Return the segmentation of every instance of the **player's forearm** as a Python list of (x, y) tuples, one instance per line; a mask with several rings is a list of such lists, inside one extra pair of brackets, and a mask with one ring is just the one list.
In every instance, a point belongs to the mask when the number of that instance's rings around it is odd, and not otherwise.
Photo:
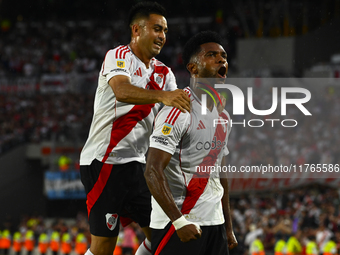
[(177, 206), (173, 198), (168, 182), (164, 173), (164, 170), (170, 160), (172, 155), (161, 150), (153, 148), (150, 148), (148, 154), (145, 174), (144, 175), (148, 186), (151, 193), (157, 202), (172, 222), (181, 217), (182, 215)]
[(121, 86), (117, 86), (115, 90), (115, 94), (116, 98), (118, 101), (137, 105), (150, 104), (159, 103), (157, 102), (162, 102), (165, 91), (152, 90), (148, 90), (134, 86), (128, 83), (124, 83), (126, 84), (121, 84)]
[(168, 184), (165, 176), (163, 170), (157, 169), (151, 166), (149, 170), (145, 172), (145, 177), (150, 191), (153, 196), (157, 202), (172, 222), (181, 217), (182, 215), (177, 206), (173, 198), (170, 188)]
[[(224, 189), (224, 193), (222, 198), (223, 214), (224, 212), (226, 230), (232, 232), (232, 218), (230, 210), (229, 188), (228, 179), (226, 173), (221, 173), (220, 178), (221, 185), (222, 185)], [(226, 165), (226, 159), (224, 156), (222, 159), (221, 165), (224, 166)]]
[(229, 190), (228, 179), (226, 178), (221, 178), (220, 181), (224, 189), (224, 194), (222, 198), (223, 211), (225, 219), (225, 224), (227, 232), (230, 231), (232, 231), (232, 219), (230, 210), (229, 195)]

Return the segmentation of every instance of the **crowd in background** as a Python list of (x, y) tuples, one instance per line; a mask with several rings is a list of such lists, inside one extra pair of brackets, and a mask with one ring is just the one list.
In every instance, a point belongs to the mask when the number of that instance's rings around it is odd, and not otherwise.
[[(60, 74), (98, 72), (107, 51), (121, 44), (129, 43), (130, 34), (127, 22), (127, 9), (118, 10), (116, 5), (109, 17), (80, 19), (72, 18), (56, 18), (56, 14), (48, 15), (48, 20), (27, 18), (18, 15), (16, 21), (0, 17), (0, 59), (0, 78), (4, 76), (11, 76), (38, 77), (44, 74)], [(189, 7), (193, 11), (185, 10), (178, 11), (176, 5), (169, 5), (169, 9), (167, 43), (158, 58), (176, 71), (183, 72), (181, 55), (184, 44), (190, 37), (199, 31), (210, 30), (218, 32), (225, 40), (224, 46), (230, 62), (230, 69), (237, 70), (236, 56), (237, 52), (236, 41), (240, 38), (294, 36), (304, 34), (311, 31), (340, 16), (339, 6), (336, 0), (332, 0), (325, 3), (318, 1), (280, 1), (269, 0), (256, 3), (250, 1), (235, 3), (218, 3), (211, 10), (207, 11), (198, 6), (208, 5), (203, 1), (196, 7), (186, 3), (182, 5)], [(184, 16), (183, 11), (188, 11)], [(98, 16), (93, 13), (93, 17)]]
[[(279, 110), (270, 116), (254, 116), (246, 112), (246, 116), (231, 116), (234, 122), (240, 123), (244, 120), (261, 119), (266, 123), (260, 128), (250, 128), (246, 122), (245, 126), (238, 124), (233, 125), (228, 144), (229, 154), (228, 163), (237, 167), (244, 165), (258, 165), (262, 164), (283, 165), (295, 164), (302, 165), (306, 163), (311, 164), (340, 164), (340, 139), (340, 91), (325, 87), (314, 94), (307, 108), (312, 112), (312, 116), (304, 116), (297, 107), (288, 106), (288, 117), (280, 116)], [(81, 145), (86, 138), (91, 121), (93, 106), (93, 95), (68, 93), (42, 94), (38, 93), (30, 96), (13, 94), (7, 95), (0, 95), (0, 155), (12, 147), (24, 142), (40, 142), (53, 139), (60, 141), (72, 141)], [(270, 91), (264, 89), (260, 92), (261, 96), (254, 97), (254, 105), (259, 108), (266, 109), (270, 108), (272, 100)], [(283, 128), (280, 121), (287, 118), (297, 120), (298, 124), (293, 128)], [(271, 122), (265, 121), (266, 118), (279, 119), (272, 128)], [(227, 109), (232, 115), (232, 103), (227, 100)], [(285, 123), (290, 126), (295, 123)], [(256, 126), (260, 123), (251, 123)]]
[[(39, 80), (45, 74), (58, 75), (98, 73), (107, 49), (129, 42), (129, 34), (125, 23), (126, 13), (118, 13), (113, 21), (97, 21), (93, 20), (75, 21), (53, 21), (43, 22), (20, 20), (0, 29), (0, 86), (3, 81), (10, 79), (26, 78)], [(338, 246), (338, 254), (340, 243), (340, 197), (337, 190), (316, 186), (287, 191), (274, 191), (269, 194), (247, 194), (231, 198), (231, 205), (234, 229), (239, 245), (231, 254), (248, 254), (251, 243), (256, 237), (260, 236), (267, 253), (274, 253), (275, 242), (282, 237), (286, 240), (293, 235), (297, 237), (304, 249), (310, 237), (327, 232), (327, 238), (334, 238)], [(228, 145), (230, 151), (229, 162), (232, 165), (288, 164), (319, 163), (340, 164), (340, 97), (338, 92), (328, 88), (309, 104), (313, 111), (313, 116), (309, 117), (304, 116), (296, 109), (292, 109), (290, 113), (299, 123), (298, 127), (287, 136), (283, 127), (272, 128), (269, 124), (259, 129), (234, 126)], [(73, 139), (85, 140), (91, 120), (93, 107), (93, 94), (57, 93), (41, 94), (38, 90), (33, 93), (0, 93), (0, 155), (21, 143), (30, 142), (38, 143), (47, 140), (57, 139), (62, 142)], [(67, 254), (62, 249), (63, 234), (68, 234), (72, 252), (79, 254), (82, 248), (88, 247), (90, 238), (86, 214), (79, 213), (73, 222), (62, 219), (50, 220), (42, 216), (23, 216), (20, 223), (9, 220), (4, 222), (0, 228), (2, 238), (0, 242), (0, 253), (14, 252), (14, 242), (18, 237), (20, 241), (20, 252), (29, 252), (24, 242), (26, 234), (33, 243), (27, 242), (38, 253), (42, 254), (39, 247), (39, 239), (48, 243), (48, 251), (52, 251), (51, 240), (59, 234), (60, 245), (56, 252), (62, 254)], [(181, 53), (185, 42), (196, 32), (209, 29), (217, 31), (226, 39), (225, 44), (231, 71), (237, 70), (236, 55), (236, 39), (246, 37), (242, 21), (235, 11), (223, 16), (217, 12), (209, 16), (195, 19), (191, 18), (169, 19), (169, 31), (166, 44), (158, 58), (172, 68), (178, 80), (189, 77), (182, 64)], [(133, 252), (144, 237), (139, 227), (135, 224), (120, 231), (117, 254)], [(269, 91), (254, 99), (254, 105), (260, 105), (267, 109), (271, 100)], [(4, 237), (10, 236), (10, 248), (4, 248)], [(256, 27), (250, 27), (250, 34), (256, 34)], [(78, 253), (76, 247), (77, 239), (80, 244)], [(247, 22), (252, 19), (248, 11)], [(258, 117), (247, 115), (245, 119)], [(270, 117), (281, 119), (277, 114)], [(33, 238), (28, 233), (33, 230)]]
[[(231, 198), (231, 205), (233, 218), (234, 230), (240, 244), (238, 248), (242, 254), (248, 252), (251, 242), (260, 234), (266, 252), (273, 252), (276, 241), (281, 238), (286, 240), (292, 235), (296, 236), (302, 247), (305, 248), (308, 241), (311, 236), (317, 236), (320, 231), (325, 231), (329, 232), (325, 240), (334, 237), (340, 249), (340, 197), (339, 190), (335, 189), (331, 189), (324, 186), (308, 186), (288, 191), (271, 191), (270, 194), (246, 194), (236, 198)], [(321, 247), (318, 248), (321, 255), (323, 253)]]
[[(238, 254), (247, 255), (252, 242), (260, 236), (263, 243), (266, 254), (273, 254), (276, 242), (281, 238), (285, 240), (294, 235), (300, 243), (302, 248), (300, 255), (306, 254), (305, 248), (309, 240), (314, 236), (319, 246), (320, 254), (323, 254), (319, 235), (324, 236), (323, 242), (333, 239), (337, 245), (338, 253), (340, 246), (340, 197), (339, 190), (316, 185), (285, 191), (277, 190), (267, 194), (249, 193), (238, 196), (231, 196), (231, 209), (234, 232), (240, 245), (230, 254)], [(39, 254), (39, 237), (45, 233), (49, 244), (48, 249), (52, 249), (53, 233), (57, 232), (60, 236), (56, 239), (61, 243), (56, 253), (65, 254), (62, 247), (62, 234), (69, 233), (71, 250), (75, 254), (81, 254), (81, 249), (76, 245), (80, 239), (83, 243), (83, 249), (88, 248), (90, 236), (86, 213), (78, 213), (74, 220), (70, 221), (66, 219), (48, 219), (36, 216), (32, 217), (25, 216), (21, 218), (21, 222), (6, 221), (1, 228), (2, 234), (7, 229), (11, 233), (12, 241), (11, 250), (13, 250), (13, 237), (16, 232), (21, 233), (23, 244), (21, 251), (25, 251), (25, 238), (27, 231), (33, 230), (35, 251)], [(138, 225), (133, 223), (130, 227), (121, 230), (119, 236), (118, 247), (114, 254), (132, 254), (144, 239), (144, 235)], [(80, 233), (84, 238), (79, 238)]]
[[(10, 30), (0, 32), (0, 76), (13, 76), (38, 77), (44, 74), (58, 74), (98, 72), (107, 51), (121, 44), (125, 44), (129, 43), (130, 34), (123, 13), (123, 17), (119, 18), (113, 22), (109, 21), (97, 21), (91, 20), (78, 22), (72, 21), (49, 21), (45, 23), (40, 22), (26, 21), (16, 22)], [(164, 62), (174, 70), (183, 69), (181, 57), (182, 49), (187, 39), (199, 31), (209, 29), (218, 30), (221, 35), (226, 39), (226, 49), (230, 59), (234, 59), (236, 53), (235, 44), (237, 38), (243, 36), (236, 18), (230, 17), (222, 24), (217, 24), (211, 16), (207, 18), (189, 20), (183, 19), (178, 24), (172, 25), (167, 36), (167, 41), (161, 53), (157, 58)]]
[[(97, 74), (107, 51), (121, 44), (127, 44), (129, 40), (128, 28), (125, 23), (126, 13), (120, 13), (114, 22), (93, 20), (77, 22), (73, 21), (50, 21), (46, 22), (24, 21), (18, 21), (8, 28), (0, 30), (0, 155), (12, 147), (25, 142), (40, 142), (44, 140), (50, 140), (52, 136), (65, 140), (69, 137), (84, 139), (91, 121), (93, 102), (93, 94), (75, 95), (71, 93), (61, 93), (40, 94), (39, 87), (42, 75), (72, 75), (92, 73)], [(242, 36), (238, 23), (235, 18), (229, 17), (223, 26), (216, 23), (214, 19), (210, 17), (201, 19), (184, 19), (178, 24), (173, 25), (167, 36), (167, 42), (161, 53), (157, 58), (163, 61), (174, 70), (178, 81), (189, 77), (182, 64), (181, 52), (185, 42), (189, 37), (198, 31), (213, 28), (220, 28), (219, 32), (226, 38), (227, 49), (230, 60), (236, 54), (235, 43), (237, 37)], [(32, 83), (34, 88), (27, 93), (13, 92), (17, 87), (17, 83)], [(80, 89), (88, 92), (86, 88)], [(79, 82), (85, 87), (84, 82)]]
[[(291, 164), (301, 165), (305, 164), (340, 164), (340, 149), (338, 145), (340, 142), (340, 92), (339, 81), (335, 86), (323, 84), (326, 79), (309, 86), (304, 87), (311, 91), (311, 100), (304, 106), (312, 114), (309, 116), (305, 115), (295, 106), (287, 106), (287, 115), (281, 115), (282, 109), (278, 109), (272, 114), (264, 116), (257, 116), (246, 110), (245, 116), (231, 116), (232, 121), (240, 123), (246, 119), (245, 129), (241, 124), (235, 124), (232, 129), (228, 143), (230, 154), (228, 160), (230, 164), (238, 167), (246, 165), (251, 166), (258, 166), (262, 164), (281, 165), (287, 166)], [(253, 104), (256, 109), (270, 109), (273, 101), (271, 88), (254, 86), (254, 91)], [(259, 128), (249, 128), (248, 121), (252, 119), (259, 119), (263, 120), (263, 126)], [(285, 127), (280, 123), (286, 119), (293, 119), (297, 121), (296, 127)], [(288, 121), (283, 124), (289, 126), (294, 126), (296, 122)], [(232, 113), (232, 104), (227, 102), (227, 110)], [(254, 121), (249, 125), (259, 126), (261, 123)], [(266, 121), (268, 119), (276, 119), (276, 122)]]
[(80, 96), (72, 93), (64, 93), (60, 94), (36, 94), (32, 96), (11, 94), (8, 95), (0, 94), (0, 154), (19, 144), (26, 142), (38, 143), (43, 141), (55, 139), (62, 141), (78, 139), (85, 140), (87, 135), (91, 120), (93, 107), (93, 95), (84, 94)]

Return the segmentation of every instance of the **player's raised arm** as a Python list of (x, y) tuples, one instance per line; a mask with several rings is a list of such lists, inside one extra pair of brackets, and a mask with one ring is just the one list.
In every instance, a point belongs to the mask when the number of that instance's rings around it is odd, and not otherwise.
[(164, 169), (168, 164), (172, 156), (170, 153), (161, 150), (156, 148), (150, 148), (148, 154), (145, 174), (144, 175), (146, 179), (147, 184), (151, 193), (155, 199), (169, 218), (175, 227), (178, 236), (182, 242), (187, 242), (201, 237), (202, 230), (197, 228), (195, 225), (186, 220), (182, 214), (179, 210), (174, 200), (167, 180), (164, 173)]
[(161, 102), (165, 105), (172, 106), (177, 108), (183, 112), (190, 111), (190, 99), (187, 94), (183, 90), (179, 89), (172, 91), (152, 90), (148, 90), (141, 88), (132, 85), (130, 77), (123, 75), (118, 75), (113, 77), (109, 80), (109, 84), (115, 94), (117, 100), (122, 102), (139, 105), (146, 104), (152, 104)]

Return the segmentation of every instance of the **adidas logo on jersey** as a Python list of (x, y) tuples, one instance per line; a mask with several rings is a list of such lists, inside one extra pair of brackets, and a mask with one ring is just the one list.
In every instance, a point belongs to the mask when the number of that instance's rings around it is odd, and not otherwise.
[(136, 72), (135, 71), (134, 75), (142, 77), (142, 72), (140, 68), (138, 68)]
[(200, 119), (200, 121), (198, 125), (197, 130), (199, 130), (206, 129), (206, 128), (202, 121)]

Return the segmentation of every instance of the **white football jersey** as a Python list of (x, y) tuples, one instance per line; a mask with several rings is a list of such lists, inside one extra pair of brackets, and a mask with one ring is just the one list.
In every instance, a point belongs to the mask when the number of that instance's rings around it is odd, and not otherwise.
[(94, 113), (88, 138), (82, 150), (80, 157), (80, 165), (90, 165), (94, 159), (110, 164), (122, 164), (134, 161), (145, 163), (145, 155), (148, 149), (149, 137), (152, 131), (152, 127), (154, 119), (160, 108), (160, 104), (136, 105), (121, 102), (117, 100), (113, 91), (108, 83), (111, 78), (117, 75), (124, 75), (131, 78), (131, 83), (136, 86), (144, 89), (155, 90), (164, 90), (168, 91), (177, 89), (175, 78), (170, 68), (154, 58), (151, 61), (149, 68), (132, 52), (128, 45), (120, 46), (107, 52), (99, 76), (98, 85), (95, 96), (94, 105)]
[[(156, 117), (155, 122), (154, 130), (150, 138), (150, 147), (156, 148), (172, 154), (171, 160), (164, 171), (176, 204), (186, 218), (190, 221), (195, 222), (202, 226), (216, 225), (224, 223), (224, 219), (221, 201), (224, 191), (217, 171), (211, 171), (211, 166), (218, 168), (221, 164), (222, 158), (229, 153), (227, 146), (228, 137), (231, 130), (230, 117), (226, 110), (219, 114), (215, 106), (211, 112), (207, 109), (207, 115), (201, 115), (201, 102), (189, 87), (184, 90), (189, 93), (192, 105), (192, 109), (190, 113), (183, 113), (174, 108), (165, 106)], [(155, 199), (152, 196), (152, 210), (150, 228), (162, 229), (168, 224), (170, 220)]]

